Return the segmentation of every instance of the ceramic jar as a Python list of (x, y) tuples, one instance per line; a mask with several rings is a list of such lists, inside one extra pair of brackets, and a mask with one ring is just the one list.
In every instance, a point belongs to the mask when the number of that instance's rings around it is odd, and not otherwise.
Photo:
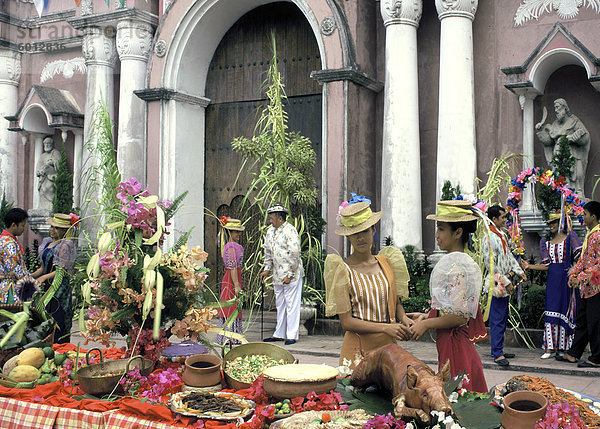
[(508, 394), (503, 398), (504, 410), (501, 416), (501, 423), (504, 429), (533, 429), (537, 422), (544, 418), (548, 403), (547, 398), (539, 393), (531, 391), (516, 391)]
[(222, 378), (221, 371), (221, 358), (212, 354), (198, 354), (188, 357), (185, 361), (182, 378), (185, 385), (195, 387), (207, 387), (216, 385), (220, 383)]

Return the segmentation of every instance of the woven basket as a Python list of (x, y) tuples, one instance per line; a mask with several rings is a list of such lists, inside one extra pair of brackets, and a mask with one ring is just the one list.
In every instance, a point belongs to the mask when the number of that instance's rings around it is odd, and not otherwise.
[[(16, 347), (16, 348), (4, 350), (0, 350), (0, 368), (2, 368), (5, 362), (14, 356), (18, 355), (18, 354), (25, 349), (22, 347)], [(54, 344), (54, 338), (57, 327), (56, 323), (53, 329), (48, 336), (43, 339), (43, 341), (50, 344)]]

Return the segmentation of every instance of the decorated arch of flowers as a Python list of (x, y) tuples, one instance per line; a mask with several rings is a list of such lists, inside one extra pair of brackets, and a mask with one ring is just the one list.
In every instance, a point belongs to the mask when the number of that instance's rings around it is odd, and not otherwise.
[(510, 189), (507, 200), (507, 208), (511, 216), (511, 220), (509, 223), (509, 231), (514, 251), (514, 253), (520, 256), (524, 256), (524, 251), (523, 240), (520, 223), (519, 208), (523, 198), (523, 193), (528, 183), (533, 187), (537, 181), (540, 185), (551, 187), (555, 192), (560, 193), (563, 211), (570, 216), (575, 216), (583, 226), (583, 209), (584, 203), (571, 187), (569, 187), (564, 177), (550, 170), (544, 170), (539, 167), (525, 169), (511, 180)]

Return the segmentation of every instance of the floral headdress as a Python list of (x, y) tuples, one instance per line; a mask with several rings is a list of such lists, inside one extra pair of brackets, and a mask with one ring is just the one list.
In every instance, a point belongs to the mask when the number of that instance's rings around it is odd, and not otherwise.
[(360, 196), (351, 192), (352, 197), (349, 201), (343, 202), (340, 206), (337, 214), (339, 223), (334, 234), (345, 236), (351, 235), (365, 230), (376, 224), (381, 218), (383, 211), (377, 212), (373, 212), (370, 207), (372, 201), (364, 196)]

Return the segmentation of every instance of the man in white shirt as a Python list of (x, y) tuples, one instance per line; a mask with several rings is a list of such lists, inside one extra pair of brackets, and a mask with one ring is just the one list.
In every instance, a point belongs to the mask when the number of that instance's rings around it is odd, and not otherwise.
[(260, 275), (262, 282), (271, 275), (275, 297), (277, 312), (277, 324), (274, 336), (264, 339), (265, 342), (284, 341), (286, 345), (294, 344), (297, 340), (299, 335), (300, 307), (301, 301), (302, 283), (304, 272), (301, 258), (300, 239), (294, 226), (285, 221), (289, 210), (278, 204), (267, 209), (267, 220), (270, 224), (265, 237), (264, 246), (264, 269)]

